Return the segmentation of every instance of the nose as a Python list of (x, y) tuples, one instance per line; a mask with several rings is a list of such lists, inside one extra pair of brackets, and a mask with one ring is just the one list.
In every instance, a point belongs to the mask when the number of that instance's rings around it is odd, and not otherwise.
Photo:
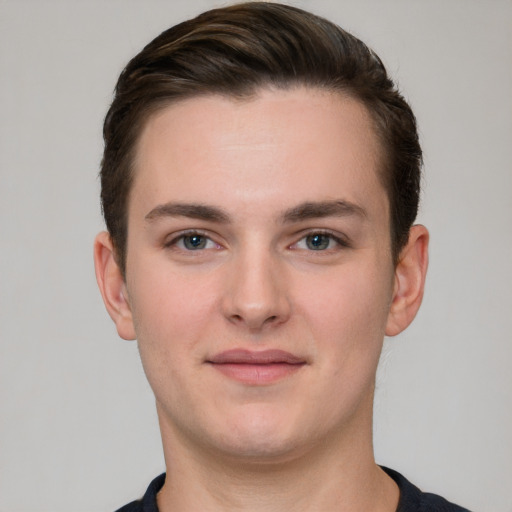
[(255, 252), (248, 251), (235, 259), (230, 267), (228, 281), (223, 299), (223, 315), (233, 324), (245, 327), (251, 331), (256, 332), (268, 327), (279, 325), (287, 321), (290, 315), (291, 307), (287, 291), (287, 281), (277, 257), (268, 252), (263, 251)]

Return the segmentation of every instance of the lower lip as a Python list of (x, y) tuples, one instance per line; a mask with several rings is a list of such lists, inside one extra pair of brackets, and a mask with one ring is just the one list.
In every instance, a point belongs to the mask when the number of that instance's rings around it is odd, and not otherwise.
[(212, 366), (221, 373), (230, 378), (248, 385), (261, 385), (270, 384), (276, 382), (292, 375), (300, 370), (304, 364), (271, 363), (269, 364), (248, 364), (228, 363), (218, 364), (212, 363)]

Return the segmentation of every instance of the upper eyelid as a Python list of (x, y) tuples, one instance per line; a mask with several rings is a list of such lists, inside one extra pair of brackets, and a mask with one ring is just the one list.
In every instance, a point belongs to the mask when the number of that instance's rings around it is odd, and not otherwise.
[(214, 238), (211, 234), (206, 231), (200, 229), (196, 229), (192, 228), (193, 229), (188, 229), (177, 232), (165, 237), (164, 240), (164, 245), (167, 246), (175, 245), (177, 242), (187, 236), (191, 236), (196, 235), (202, 236), (210, 240), (218, 245), (220, 245)]
[[(286, 245), (290, 247), (307, 237), (316, 234), (328, 236), (341, 245), (346, 247), (350, 246), (350, 241), (349, 237), (341, 233), (325, 228), (310, 228), (299, 231), (292, 236), (296, 240)], [(189, 228), (171, 234), (165, 237), (164, 240), (163, 245), (168, 246), (174, 245), (181, 239), (186, 236), (197, 235), (203, 236), (220, 246), (224, 246), (226, 244), (218, 240), (220, 237), (211, 231), (198, 228)]]
[(345, 245), (349, 245), (349, 237), (343, 234), (327, 229), (308, 229), (298, 233), (297, 242), (309, 236), (316, 235), (316, 234), (321, 235), (329, 236), (333, 239), (341, 244)]
[[(301, 236), (296, 238), (294, 242), (288, 245), (288, 249), (292, 251), (297, 251), (301, 254), (313, 254), (317, 257), (326, 257), (330, 255), (337, 254), (342, 251), (353, 247), (350, 241), (345, 237), (337, 235), (329, 231), (317, 230), (312, 230)], [(304, 246), (306, 243), (306, 238), (316, 234), (330, 237), (333, 246), (324, 249), (316, 250)], [(302, 244), (302, 248), (298, 246)]]

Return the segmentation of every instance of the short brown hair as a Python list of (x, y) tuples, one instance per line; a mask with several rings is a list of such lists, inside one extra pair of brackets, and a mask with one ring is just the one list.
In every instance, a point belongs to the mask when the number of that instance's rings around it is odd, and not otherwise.
[(379, 57), (360, 40), (327, 20), (297, 8), (274, 3), (249, 2), (223, 8), (213, 9), (164, 31), (131, 60), (121, 74), (116, 86), (114, 99), (105, 119), (103, 131), (105, 146), (101, 169), (101, 196), (104, 218), (114, 246), (121, 271), (125, 272), (127, 232), (127, 211), (134, 170), (133, 165), (137, 140), (145, 123), (151, 114), (175, 101), (205, 94), (219, 94), (243, 98), (251, 95), (264, 86), (287, 87), (303, 85), (344, 93), (356, 98), (364, 104), (374, 120), (376, 132), (384, 149), (385, 159), (381, 176), (389, 197), (392, 251), (395, 262), (408, 239), (409, 230), (417, 215), (422, 158), (414, 114), (389, 77)]

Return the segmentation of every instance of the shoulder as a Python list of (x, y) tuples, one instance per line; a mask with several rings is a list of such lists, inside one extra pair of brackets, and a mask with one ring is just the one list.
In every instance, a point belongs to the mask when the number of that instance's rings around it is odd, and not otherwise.
[(146, 491), (144, 495), (141, 499), (131, 502), (117, 510), (116, 512), (158, 512), (157, 502), (156, 498), (159, 491), (162, 487), (165, 481), (165, 473), (164, 473), (153, 480)]
[(116, 511), (117, 512), (141, 512), (143, 511), (142, 504), (142, 500), (137, 500), (127, 504)]
[(399, 473), (388, 468), (381, 467), (398, 485), (400, 492), (400, 499), (397, 512), (469, 512), (469, 510), (450, 502), (438, 495), (423, 492), (415, 486)]

